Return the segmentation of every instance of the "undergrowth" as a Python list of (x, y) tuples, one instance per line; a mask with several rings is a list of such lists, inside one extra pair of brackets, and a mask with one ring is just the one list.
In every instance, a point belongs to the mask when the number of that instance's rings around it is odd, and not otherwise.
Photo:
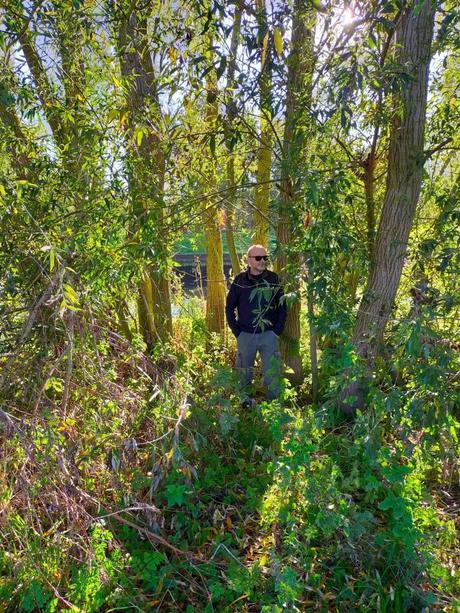
[[(2, 611), (188, 611), (257, 611), (268, 613), (287, 611), (452, 611), (459, 606), (460, 585), (456, 572), (458, 548), (458, 400), (452, 380), (457, 358), (453, 354), (408, 350), (408, 337), (402, 338), (394, 354), (404, 381), (394, 382), (383, 363), (366, 395), (366, 407), (351, 420), (344, 419), (329, 400), (316, 407), (287, 387), (283, 401), (267, 403), (260, 396), (258, 406), (248, 412), (240, 408), (230, 349), (223, 350), (218, 341), (208, 346), (198, 319), (182, 316), (176, 321), (176, 344), (151, 357), (104, 327), (82, 320), (75, 338), (72, 375), (49, 355), (34, 358), (11, 373), (2, 402), (4, 412), (0, 474), (1, 510), (0, 599)], [(323, 381), (325, 399), (334, 397), (330, 379)]]

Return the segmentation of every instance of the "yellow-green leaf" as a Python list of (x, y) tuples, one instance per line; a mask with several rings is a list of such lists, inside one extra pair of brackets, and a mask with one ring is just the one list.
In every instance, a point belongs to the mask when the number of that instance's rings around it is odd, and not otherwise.
[(275, 28), (274, 33), (274, 43), (276, 51), (279, 57), (281, 57), (283, 53), (283, 40), (282, 35), (279, 29)]
[(118, 119), (120, 115), (120, 113), (119, 109), (115, 108), (111, 108), (107, 114), (107, 118), (109, 121)]
[(134, 131), (134, 135), (137, 145), (139, 146), (141, 145), (144, 134), (144, 133), (142, 128), (136, 128)]
[(79, 303), (79, 298), (77, 294), (70, 284), (63, 284), (64, 295), (67, 301), (74, 305)]
[(122, 83), (120, 81), (116, 76), (112, 74), (111, 77), (113, 82), (116, 86), (121, 88), (122, 87)]

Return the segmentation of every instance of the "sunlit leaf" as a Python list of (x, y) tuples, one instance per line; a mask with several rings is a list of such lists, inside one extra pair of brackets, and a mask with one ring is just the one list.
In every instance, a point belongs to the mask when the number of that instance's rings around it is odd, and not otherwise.
[(282, 35), (279, 29), (275, 27), (274, 34), (274, 43), (276, 51), (279, 57), (281, 57), (283, 53), (283, 40)]

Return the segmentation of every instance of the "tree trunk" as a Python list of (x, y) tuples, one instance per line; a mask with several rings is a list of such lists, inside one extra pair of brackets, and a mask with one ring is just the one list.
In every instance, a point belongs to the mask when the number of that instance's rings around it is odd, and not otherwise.
[(312, 382), (311, 393), (313, 404), (318, 400), (319, 383), (317, 345), (317, 336), (316, 327), (314, 323), (314, 294), (313, 289), (314, 275), (313, 270), (311, 265), (307, 264), (307, 307), (309, 326), (309, 340), (310, 358)]
[(160, 123), (161, 113), (152, 60), (148, 44), (147, 23), (147, 14), (144, 9), (135, 9), (123, 18), (118, 35), (118, 47), (122, 75), (126, 85), (129, 114), (127, 145), (130, 168), (130, 193), (134, 215), (133, 230), (142, 244), (150, 242), (152, 255), (142, 265), (138, 304), (140, 325), (144, 340), (149, 350), (159, 341), (166, 341), (172, 334), (172, 320), (170, 296), (168, 258), (169, 253), (164, 224), (164, 189), (165, 157), (162, 147)]
[(406, 255), (408, 241), (420, 193), (424, 160), (423, 152), (429, 66), (434, 17), (432, 0), (424, 0), (423, 5), (415, 2), (403, 14), (397, 33), (396, 62), (412, 77), (401, 88), (391, 130), (387, 179), (383, 206), (375, 243), (374, 265), (370, 272), (358, 314), (353, 339), (359, 354), (372, 362), (382, 343), (385, 329), (398, 289)]
[(227, 244), (230, 256), (233, 275), (236, 276), (241, 271), (240, 260), (235, 246), (233, 222), (234, 215), (234, 211), (236, 204), (236, 190), (235, 179), (234, 158), (231, 152), (227, 164), (227, 173), (228, 191), (227, 193), (228, 203), (226, 207), (226, 215), (225, 220)]
[(130, 326), (130, 318), (129, 309), (125, 299), (117, 296), (115, 304), (115, 310), (117, 317), (120, 331), (122, 336), (131, 343), (133, 339), (132, 332)]
[(61, 148), (64, 144), (64, 138), (65, 130), (60, 113), (61, 102), (56, 96), (52, 86), (48, 79), (46, 71), (27, 27), (19, 31), (22, 26), (18, 25), (18, 30), (20, 44), (30, 72), (35, 83), (37, 92), (44, 115), (51, 129), (56, 144)]
[[(311, 87), (314, 64), (313, 46), (314, 40), (315, 9), (300, 0), (296, 0), (294, 6), (291, 47), (291, 51), (288, 61), (288, 72), (285, 125), (283, 147), (283, 160), (281, 172), (277, 232), (279, 254), (277, 266), (283, 281), (287, 281), (288, 273), (290, 280), (289, 289), (297, 293), (299, 297), (289, 306), (285, 330), (281, 338), (280, 348), (284, 362), (293, 372), (290, 377), (296, 384), (302, 381), (302, 366), (300, 352), (300, 289), (299, 285), (300, 271), (300, 258), (296, 253), (289, 254), (289, 249), (295, 238), (295, 228), (293, 222), (293, 213), (295, 209), (297, 196), (294, 184), (300, 169), (302, 153), (305, 143), (304, 127), (305, 119), (299, 121), (301, 115), (305, 118), (311, 103)], [(289, 273), (286, 267), (289, 262)]]
[(259, 78), (260, 116), (260, 133), (257, 160), (255, 199), (254, 213), (253, 217), (254, 231), (253, 240), (255, 244), (260, 244), (269, 249), (269, 210), (270, 182), (272, 155), (273, 129), (271, 123), (272, 116), (271, 101), (272, 67), (270, 55), (272, 42), (268, 27), (265, 0), (256, 0), (256, 15), (259, 31), (265, 33), (265, 38), (261, 42), (262, 55), (261, 60), (261, 70)]
[[(206, 317), (207, 330), (212, 333), (218, 333), (224, 341), (225, 335), (225, 297), (226, 289), (223, 268), (223, 251), (221, 234), (219, 226), (217, 205), (213, 201), (213, 196), (203, 199), (203, 219), (205, 232), (206, 244), (207, 286)], [(217, 81), (215, 70), (213, 68), (209, 73), (207, 78), (206, 127), (207, 132), (211, 135), (216, 134), (218, 114)], [(211, 195), (215, 192), (217, 184), (215, 170), (216, 162), (210, 150), (204, 161), (203, 173), (206, 178), (206, 188)], [(209, 48), (213, 47), (210, 39)]]
[[(233, 224), (234, 213), (236, 206), (235, 160), (234, 147), (229, 147), (227, 166), (227, 183), (226, 212), (225, 220), (227, 244), (231, 260), (233, 275), (240, 273), (240, 261), (235, 246)], [(242, 2), (238, 0), (235, 5), (234, 21), (230, 49), (230, 58), (227, 75), (227, 114), (225, 127), (227, 138), (230, 138), (233, 124), (236, 118), (236, 105), (233, 99), (234, 92), (236, 87), (235, 79), (236, 59), (240, 36), (242, 13)]]

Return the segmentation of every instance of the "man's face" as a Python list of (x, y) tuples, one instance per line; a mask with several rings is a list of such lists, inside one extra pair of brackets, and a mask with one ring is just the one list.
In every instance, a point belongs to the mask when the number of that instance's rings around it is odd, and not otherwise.
[(251, 274), (260, 274), (266, 269), (267, 265), (267, 261), (262, 258), (267, 257), (267, 253), (265, 249), (261, 247), (258, 247), (251, 250), (248, 256), (248, 262), (250, 269)]

